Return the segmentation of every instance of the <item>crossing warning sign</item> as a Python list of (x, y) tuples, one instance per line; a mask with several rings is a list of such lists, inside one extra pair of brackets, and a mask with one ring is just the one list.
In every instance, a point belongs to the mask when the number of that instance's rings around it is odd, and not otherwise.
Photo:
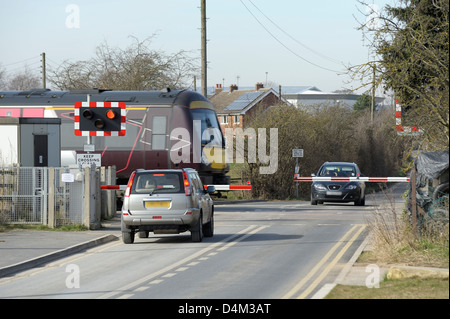
[(77, 165), (81, 165), (81, 167), (85, 167), (86, 166), (91, 167), (93, 163), (96, 167), (101, 167), (101, 155), (99, 154), (77, 154)]

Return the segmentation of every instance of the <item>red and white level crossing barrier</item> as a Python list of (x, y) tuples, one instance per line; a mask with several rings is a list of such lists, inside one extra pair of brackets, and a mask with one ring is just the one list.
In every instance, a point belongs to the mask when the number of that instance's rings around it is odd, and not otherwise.
[[(239, 190), (251, 190), (251, 185), (204, 185), (206, 190), (207, 186), (214, 186), (217, 191)], [(127, 185), (101, 185), (101, 189), (104, 190), (126, 190)]]
[(216, 190), (216, 191), (220, 191), (237, 190), (251, 190), (251, 185), (205, 185), (205, 190), (207, 187), (208, 186), (214, 186)]
[(101, 189), (104, 190), (126, 190), (127, 185), (101, 185)]
[(327, 181), (350, 181), (373, 182), (408, 182), (410, 181), (410, 177), (334, 177), (336, 176), (328, 177), (301, 177), (296, 174), (294, 176), (294, 181), (300, 182), (304, 182)]

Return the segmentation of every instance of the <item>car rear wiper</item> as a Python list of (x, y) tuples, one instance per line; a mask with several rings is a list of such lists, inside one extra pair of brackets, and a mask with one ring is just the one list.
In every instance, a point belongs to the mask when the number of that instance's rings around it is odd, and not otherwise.
[(150, 196), (152, 196), (154, 192), (158, 190), (169, 189), (175, 189), (175, 186), (173, 185), (162, 185), (162, 187), (158, 187), (154, 189), (150, 192)]
[(158, 190), (163, 189), (161, 188), (156, 188), (152, 190), (149, 195), (151, 196)]

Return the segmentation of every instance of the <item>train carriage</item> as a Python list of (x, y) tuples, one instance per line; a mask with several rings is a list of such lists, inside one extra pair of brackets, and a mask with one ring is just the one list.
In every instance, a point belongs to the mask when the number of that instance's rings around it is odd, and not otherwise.
[(212, 104), (199, 93), (187, 90), (137, 91), (82, 90), (70, 91), (52, 91), (48, 89), (36, 89), (25, 91), (10, 91), (0, 92), (0, 117), (38, 117), (53, 118), (57, 117), (61, 119), (61, 165), (75, 163), (76, 153), (82, 153), (87, 140), (85, 136), (74, 136), (74, 102), (86, 101), (89, 97), (90, 102), (126, 102), (126, 135), (118, 137), (108, 136), (90, 136), (91, 144), (95, 144), (95, 153), (101, 154), (102, 166), (116, 165), (118, 184), (125, 184), (132, 171), (138, 168), (151, 169), (164, 169), (190, 167), (197, 170), (205, 184), (228, 184), (229, 179), (226, 174), (229, 168), (224, 159), (225, 149), (225, 141)]

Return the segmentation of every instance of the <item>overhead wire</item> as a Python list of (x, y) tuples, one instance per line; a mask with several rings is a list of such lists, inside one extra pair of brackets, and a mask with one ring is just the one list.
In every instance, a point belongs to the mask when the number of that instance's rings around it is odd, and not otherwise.
[(249, 0), (248, 0), (260, 13), (278, 29), (287, 36), (298, 44), (300, 45), (311, 52), (324, 58), (332, 62), (343, 65), (342, 61), (337, 60), (317, 51), (309, 47), (295, 38), (290, 34), (282, 28), (275, 22), (263, 12), (260, 8), (255, 5), (253, 1)]
[(290, 48), (286, 45), (267, 28), (256, 16), (248, 7), (243, 1), (244, 0), (240, 0), (241, 3), (252, 16), (271, 37), (275, 40), (287, 50), (300, 59), (314, 66), (324, 70), (339, 74), (341, 72), (339, 71), (324, 67), (308, 60)]

